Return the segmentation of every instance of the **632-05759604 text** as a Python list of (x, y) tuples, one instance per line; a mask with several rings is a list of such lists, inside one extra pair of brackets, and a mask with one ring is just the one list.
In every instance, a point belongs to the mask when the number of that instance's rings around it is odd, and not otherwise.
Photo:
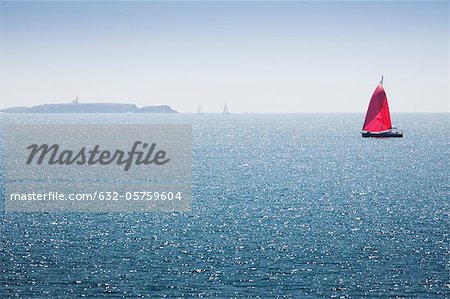
[(97, 200), (102, 201), (117, 201), (121, 200), (134, 201), (165, 201), (182, 200), (183, 196), (183, 193), (179, 191), (161, 191), (163, 192), (155, 191), (124, 192), (110, 191), (96, 191), (92, 193), (67, 193), (58, 192), (38, 193), (34, 192), (28, 193), (11, 193), (9, 199), (9, 200), (22, 201), (62, 201), (66, 200), (75, 201), (93, 201)]

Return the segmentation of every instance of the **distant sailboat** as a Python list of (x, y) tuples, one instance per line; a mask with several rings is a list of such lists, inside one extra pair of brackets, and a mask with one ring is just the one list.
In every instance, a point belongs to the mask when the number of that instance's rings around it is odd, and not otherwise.
[(202, 111), (201, 105), (198, 106), (197, 114), (203, 114)]
[(372, 96), (370, 101), (362, 131), (362, 137), (403, 137), (403, 132), (398, 130), (394, 127), (392, 127), (390, 114), (387, 97), (385, 91), (383, 87), (383, 76), (379, 84), (376, 88)]
[(230, 114), (230, 112), (229, 112), (227, 104), (226, 103), (223, 109), (223, 114)]

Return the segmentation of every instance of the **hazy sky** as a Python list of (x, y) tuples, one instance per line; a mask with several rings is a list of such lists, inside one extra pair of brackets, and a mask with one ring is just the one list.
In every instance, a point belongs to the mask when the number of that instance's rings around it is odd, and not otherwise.
[(383, 73), (392, 112), (444, 112), (448, 110), (449, 92), (449, 6), (448, 2), (245, 2), (232, 1), (224, 2), (51, 2), (1, 2), (0, 23), (1, 94), (0, 107), (66, 102), (79, 95), (80, 102), (127, 102), (142, 105), (167, 104), (182, 112), (194, 112), (201, 103), (204, 112), (220, 112), (226, 101), (231, 112), (365, 112), (372, 92)]

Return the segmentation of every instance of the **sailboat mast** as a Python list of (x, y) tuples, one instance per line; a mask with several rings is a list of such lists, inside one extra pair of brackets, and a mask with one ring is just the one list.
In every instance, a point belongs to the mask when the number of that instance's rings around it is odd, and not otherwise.
[(384, 76), (382, 74), (382, 79), (381, 79), (380, 83), (383, 87), (383, 82)]

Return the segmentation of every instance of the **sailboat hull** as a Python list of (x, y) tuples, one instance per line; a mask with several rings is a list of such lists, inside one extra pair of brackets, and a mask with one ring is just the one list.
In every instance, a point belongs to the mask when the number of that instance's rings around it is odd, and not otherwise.
[(362, 133), (362, 137), (375, 138), (402, 138), (403, 136), (403, 132), (395, 130), (387, 130), (389, 131), (377, 132), (369, 132), (363, 131)]

